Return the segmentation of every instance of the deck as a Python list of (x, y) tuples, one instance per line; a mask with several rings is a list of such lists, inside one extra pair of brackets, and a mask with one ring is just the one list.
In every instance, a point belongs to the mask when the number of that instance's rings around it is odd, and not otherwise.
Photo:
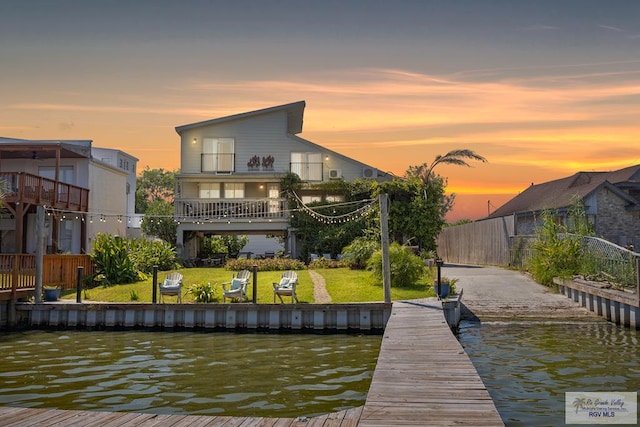
[(403, 302), (394, 302), (390, 318), (386, 326), (379, 357), (367, 398), (364, 406), (308, 419), (169, 415), (83, 411), (71, 411), (6, 407), (0, 408), (0, 426), (18, 426), (37, 425), (128, 426), (132, 425), (151, 426), (169, 425), (174, 426), (284, 426), (324, 426), (358, 426), (362, 427), (385, 426), (471, 425), (476, 426), (500, 426), (504, 425), (489, 394), (471, 362), (445, 321), (441, 303), (434, 299)]

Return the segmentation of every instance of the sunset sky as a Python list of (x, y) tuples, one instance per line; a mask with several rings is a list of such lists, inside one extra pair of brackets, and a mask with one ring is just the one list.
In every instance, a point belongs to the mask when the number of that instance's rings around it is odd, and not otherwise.
[(564, 177), (579, 171), (609, 171), (640, 163), (640, 1), (602, 0), (525, 1), (503, 0), (434, 1), (318, 0), (225, 1), (109, 0), (0, 0), (0, 136), (30, 139), (92, 139), (95, 146), (121, 149), (139, 158), (139, 168), (179, 168), (179, 141), (175, 126), (302, 100), (307, 101), (302, 137), (385, 171), (403, 175), (409, 166), (432, 161), (436, 155), (455, 149), (468, 148), (489, 159), (470, 168), (441, 165), (434, 171), (448, 178), (447, 192), (458, 194), (450, 220), (482, 218), (531, 184)]

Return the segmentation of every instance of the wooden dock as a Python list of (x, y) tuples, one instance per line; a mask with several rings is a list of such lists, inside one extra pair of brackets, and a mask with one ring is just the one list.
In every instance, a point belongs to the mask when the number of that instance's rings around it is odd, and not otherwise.
[(468, 357), (445, 321), (441, 302), (435, 299), (415, 300), (417, 301), (394, 302), (390, 318), (386, 326), (378, 361), (364, 406), (311, 418), (262, 418), (215, 416), (169, 415), (111, 412), (48, 410), (41, 409), (0, 407), (0, 426), (113, 426), (153, 426), (298, 427), (329, 427), (430, 426), (464, 425), (481, 426), (500, 426), (504, 425), (487, 390)]
[(377, 364), (358, 427), (387, 426), (437, 426), (458, 425), (481, 426), (500, 426), (504, 425), (486, 388), (473, 365), (444, 319), (441, 303), (435, 299), (394, 302), (391, 316), (386, 326)]

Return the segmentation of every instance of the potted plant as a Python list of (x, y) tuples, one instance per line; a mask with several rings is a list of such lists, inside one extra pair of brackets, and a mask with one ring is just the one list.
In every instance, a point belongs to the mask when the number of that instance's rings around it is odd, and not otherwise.
[(439, 286), (437, 280), (434, 281), (434, 289), (436, 296), (440, 299), (446, 299), (450, 295), (455, 293), (455, 283), (457, 283), (459, 279), (454, 279), (456, 278), (451, 279), (447, 277), (441, 277), (440, 284)]
[(58, 300), (60, 296), (61, 288), (58, 286), (45, 286), (43, 289), (44, 297), (45, 301), (56, 301)]

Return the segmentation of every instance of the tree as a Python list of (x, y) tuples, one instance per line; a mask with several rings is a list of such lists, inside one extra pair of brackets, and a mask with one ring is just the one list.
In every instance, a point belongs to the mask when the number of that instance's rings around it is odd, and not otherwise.
[(141, 224), (141, 229), (144, 234), (148, 236), (155, 236), (169, 243), (173, 246), (176, 246), (177, 225), (174, 219), (174, 208), (172, 204), (162, 199), (159, 199), (149, 202), (146, 211), (145, 216)]
[(137, 213), (146, 213), (150, 203), (156, 200), (164, 200), (172, 205), (174, 198), (175, 176), (176, 172), (166, 171), (162, 168), (158, 169), (151, 169), (147, 166), (137, 178), (135, 200), (135, 208)]
[(454, 199), (454, 195), (448, 196), (445, 193), (446, 180), (439, 176), (432, 179), (431, 183), (427, 185), (415, 175), (407, 173), (404, 179), (397, 178), (380, 184), (378, 191), (389, 195), (389, 232), (392, 240), (399, 243), (404, 243), (408, 239), (413, 244), (425, 250), (434, 250), (436, 237), (444, 225), (446, 213), (451, 209)]
[(474, 151), (466, 149), (459, 149), (450, 151), (444, 155), (437, 155), (431, 165), (425, 162), (422, 165), (410, 167), (408, 173), (418, 177), (422, 180), (424, 184), (429, 185), (434, 177), (433, 170), (438, 164), (448, 164), (471, 167), (470, 166), (465, 159), (469, 159), (484, 162), (488, 162), (484, 157), (477, 154)]

